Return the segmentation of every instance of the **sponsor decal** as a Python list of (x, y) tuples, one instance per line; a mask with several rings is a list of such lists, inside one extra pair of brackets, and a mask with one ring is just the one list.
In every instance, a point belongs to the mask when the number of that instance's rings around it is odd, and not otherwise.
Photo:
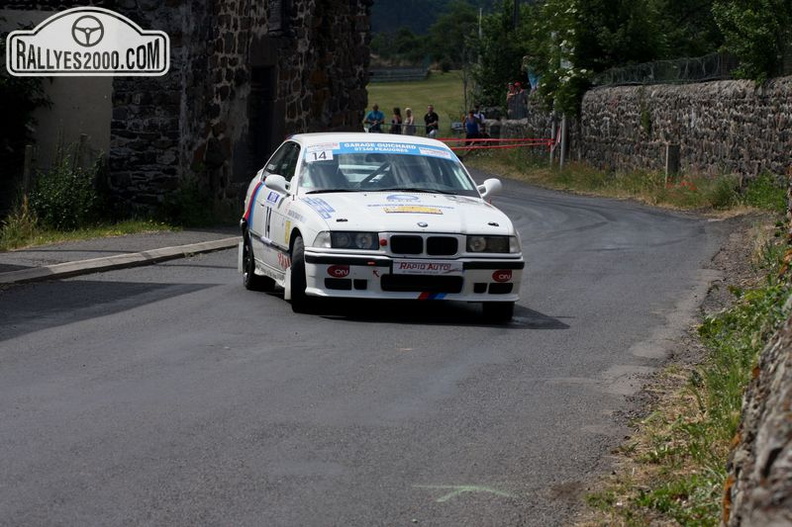
[(441, 261), (419, 260), (399, 260), (393, 262), (393, 274), (439, 275), (460, 274), (463, 272), (463, 263), (456, 261)]
[(328, 143), (309, 147), (306, 151), (306, 161), (310, 162), (331, 159), (333, 155), (359, 153), (391, 153), (408, 155), (436, 157), (447, 159), (455, 159), (455, 154), (449, 149), (427, 147), (422, 145), (393, 142), (360, 141), (355, 142)]
[(332, 265), (327, 268), (327, 272), (331, 277), (338, 278), (343, 278), (348, 276), (350, 272), (350, 269), (348, 265)]
[[(398, 202), (391, 203), (373, 203), (365, 205), (370, 208), (384, 208), (397, 207), (394, 203)], [(441, 210), (455, 210), (456, 208), (455, 206), (445, 205), (436, 205), (433, 203), (430, 208)], [(418, 203), (412, 206), (418, 206), (423, 205), (422, 203)], [(401, 207), (405, 207), (408, 205), (404, 205)]]
[(447, 159), (451, 159), (453, 155), (451, 151), (440, 150), (433, 148), (418, 148), (421, 155), (433, 157), (438, 157)]
[(384, 207), (384, 212), (389, 213), (407, 213), (430, 214), (442, 215), (443, 211), (439, 207), (434, 207), (410, 205), (400, 205), (398, 206)]
[(280, 198), (280, 196), (277, 192), (273, 191), (270, 191), (267, 196), (266, 201), (270, 203), (277, 204)]
[(250, 227), (252, 224), (255, 207), (256, 199), (259, 192), (263, 187), (263, 182), (259, 181), (256, 185), (251, 195), (246, 212), (245, 211), (244, 217)]
[(323, 219), (330, 219), (335, 211), (335, 209), (323, 199), (319, 198), (304, 198), (303, 201), (320, 215)]
[(441, 300), (446, 297), (446, 293), (434, 293), (424, 292), (420, 293), (417, 299), (420, 300)]
[(492, 273), (492, 278), (495, 282), (502, 283), (507, 282), (512, 280), (512, 270), (507, 269), (503, 270), (498, 270)]
[(418, 196), (405, 194), (395, 194), (389, 195), (386, 199), (390, 202), (407, 202), (416, 201), (420, 199)]
[(418, 149), (417, 145), (400, 143), (380, 142), (345, 142), (340, 144), (340, 153), (383, 153), (418, 154)]
[(331, 142), (329, 143), (315, 145), (308, 147), (304, 158), (306, 162), (310, 163), (318, 161), (326, 161), (333, 160), (334, 156), (334, 150), (339, 150), (339, 144)]
[(296, 211), (292, 209), (291, 209), (287, 211), (287, 216), (299, 222), (303, 222), (305, 221), (305, 217), (303, 215)]
[(76, 7), (58, 13), (48, 18), (31, 30), (17, 30), (9, 33), (6, 44), (6, 68), (11, 75), (18, 76), (162, 76), (168, 72), (170, 64), (170, 43), (168, 35), (161, 31), (144, 30), (129, 18), (108, 9), (97, 7)]

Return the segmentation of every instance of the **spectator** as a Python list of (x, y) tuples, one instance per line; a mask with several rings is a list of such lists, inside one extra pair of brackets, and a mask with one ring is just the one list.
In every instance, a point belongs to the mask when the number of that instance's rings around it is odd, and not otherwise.
[(379, 106), (375, 103), (372, 107), (372, 109), (366, 116), (364, 120), (364, 125), (369, 125), (368, 131), (373, 133), (382, 132), (382, 125), (384, 122), (385, 117), (383, 112), (379, 111)]
[(506, 100), (507, 112), (507, 119), (513, 119), (514, 117), (516, 100), (515, 99), (517, 92), (514, 82), (509, 82), (507, 88)]
[(479, 122), (480, 130), (480, 135), (483, 136), (486, 130), (485, 125), (485, 119), (486, 119), (485, 115), (480, 108), (480, 104), (476, 103), (474, 107), (474, 115)]
[[(476, 139), (480, 138), (480, 126), (479, 119), (475, 116), (475, 112), (472, 108), (468, 113), (464, 120), (464, 126), (466, 134), (466, 139)], [(472, 144), (472, 141), (466, 141), (466, 146)]]
[(391, 120), (391, 124), (390, 133), (395, 134), (402, 134), (402, 124), (403, 120), (401, 115), (401, 111), (399, 107), (393, 107), (393, 115)]
[(428, 105), (427, 112), (424, 117), (426, 128), (426, 135), (433, 138), (437, 136), (438, 131), (439, 127), (439, 117), (437, 113), (435, 113), (433, 105)]
[(513, 104), (514, 112), (513, 119), (522, 119), (527, 117), (527, 111), (528, 95), (519, 82), (514, 83), (516, 92), (513, 98), (514, 102)]
[(405, 109), (405, 116), (404, 120), (403, 133), (406, 135), (415, 135), (416, 129), (415, 122), (415, 118), (411, 109), (409, 107)]

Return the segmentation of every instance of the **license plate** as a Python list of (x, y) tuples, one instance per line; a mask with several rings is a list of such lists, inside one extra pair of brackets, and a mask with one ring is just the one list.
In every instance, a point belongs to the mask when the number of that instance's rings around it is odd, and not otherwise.
[(450, 261), (411, 260), (400, 260), (393, 263), (393, 274), (433, 275), (459, 275), (463, 273), (463, 266), (462, 262)]

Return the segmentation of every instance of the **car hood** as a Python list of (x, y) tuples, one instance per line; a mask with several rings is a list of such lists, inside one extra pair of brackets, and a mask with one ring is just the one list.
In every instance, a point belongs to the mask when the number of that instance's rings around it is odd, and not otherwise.
[(330, 230), (371, 231), (379, 232), (394, 231), (419, 231), (470, 234), (514, 234), (511, 222), (503, 212), (481, 199), (441, 194), (402, 192), (377, 192), (359, 193), (321, 193), (304, 196), (299, 200), (316, 214), (324, 219)]

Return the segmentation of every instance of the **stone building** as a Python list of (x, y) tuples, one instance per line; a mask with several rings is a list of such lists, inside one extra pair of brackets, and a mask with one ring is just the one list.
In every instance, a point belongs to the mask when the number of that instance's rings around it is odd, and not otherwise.
[[(218, 201), (235, 201), (255, 170), (261, 167), (275, 146), (292, 133), (308, 131), (350, 130), (359, 127), (367, 100), (371, 0), (96, 0), (89, 2), (46, 0), (9, 0), (0, 14), (20, 20), (20, 13), (36, 14), (30, 20), (39, 21), (58, 11), (84, 4), (108, 8), (129, 18), (145, 30), (162, 30), (170, 37), (170, 71), (163, 77), (55, 78), (53, 84), (83, 83), (72, 91), (64, 105), (77, 108), (80, 114), (104, 105), (106, 112), (90, 120), (92, 148), (106, 151), (109, 162), (109, 184), (111, 193), (132, 209), (155, 209), (186, 180), (195, 180)], [(58, 125), (68, 129), (60, 135), (83, 134), (62, 117)], [(79, 96), (94, 89), (90, 102), (78, 103)], [(41, 125), (37, 133), (47, 134)]]

